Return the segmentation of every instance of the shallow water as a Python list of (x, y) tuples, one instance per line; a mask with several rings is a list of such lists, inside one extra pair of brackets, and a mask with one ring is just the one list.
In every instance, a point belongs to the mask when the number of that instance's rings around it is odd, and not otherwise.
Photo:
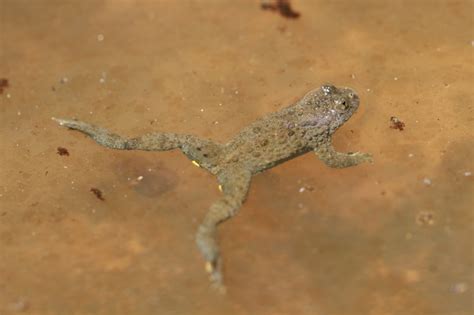
[[(287, 19), (273, 12), (260, 10), (258, 1), (36, 1), (0, 0), (0, 78), (8, 78), (9, 84), (0, 95), (0, 140), (2, 144), (0, 179), (0, 314), (59, 314), (343, 314), (356, 315), (428, 314), (472, 315), (473, 263), (473, 93), (473, 1), (292, 1), (294, 10), (302, 13), (299, 19)], [(360, 110), (335, 135), (334, 144), (339, 150), (373, 152), (375, 163), (342, 170), (328, 169), (310, 153), (255, 176), (248, 199), (238, 216), (220, 227), (220, 241), (224, 258), (227, 293), (224, 297), (209, 289), (203, 263), (194, 242), (194, 232), (210, 204), (220, 195), (213, 177), (190, 163), (179, 151), (157, 153), (113, 151), (101, 147), (79, 133), (59, 128), (50, 117), (76, 117), (130, 136), (155, 131), (190, 133), (223, 142), (255, 119), (290, 104), (307, 91), (327, 82), (355, 89), (361, 98)], [(389, 128), (392, 115), (406, 123), (403, 131)], [(88, 190), (93, 187), (103, 191), (103, 202)], [(57, 155), (57, 147), (65, 147), (71, 155)]]

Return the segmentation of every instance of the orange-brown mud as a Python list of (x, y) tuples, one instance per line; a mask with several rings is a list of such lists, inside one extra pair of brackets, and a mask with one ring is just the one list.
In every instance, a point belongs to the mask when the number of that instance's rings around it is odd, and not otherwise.
[[(473, 82), (473, 1), (291, 0), (292, 8), (302, 15), (295, 20), (261, 10), (259, 1), (148, 1), (114, 0), (90, 1), (0, 0), (0, 76), (10, 83), (0, 96), (0, 314), (126, 314), (389, 315), (472, 315), (473, 273)], [(214, 178), (192, 164), (178, 152), (128, 152), (105, 149), (79, 133), (60, 128), (50, 117), (78, 118), (130, 136), (155, 131), (188, 133), (223, 141), (260, 116), (281, 108), (324, 82), (354, 88), (362, 99), (359, 111), (334, 137), (335, 147), (343, 151), (373, 152), (375, 163), (341, 170), (327, 168), (310, 153), (254, 177), (249, 197), (238, 216), (219, 228), (228, 293), (224, 297), (211, 290), (193, 237), (206, 208), (220, 195)], [(402, 132), (389, 128), (392, 115), (407, 124)], [(94, 186), (106, 196), (103, 202), (89, 191)], [(57, 155), (57, 147), (66, 147), (70, 156)]]

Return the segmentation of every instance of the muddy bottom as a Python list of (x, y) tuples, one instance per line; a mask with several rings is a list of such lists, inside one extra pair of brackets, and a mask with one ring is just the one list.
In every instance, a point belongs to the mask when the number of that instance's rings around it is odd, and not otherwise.
[[(0, 0), (0, 80), (0, 114), (0, 314), (119, 314), (396, 315), (472, 315), (473, 263), (473, 98), (473, 1), (462, 1), (291, 1), (291, 8), (300, 15), (294, 19), (260, 7), (260, 1), (52, 1)], [(310, 152), (254, 177), (247, 202), (236, 217), (220, 226), (219, 233), (227, 294), (222, 296), (210, 288), (202, 259), (195, 245), (194, 234), (207, 209), (220, 194), (214, 177), (194, 165), (179, 152), (116, 151), (103, 148), (81, 134), (59, 127), (50, 117), (78, 118), (129, 136), (156, 131), (187, 133), (223, 142), (257, 118), (291, 104), (308, 91), (327, 82), (353, 88), (362, 100), (358, 112), (333, 136), (334, 145), (339, 151), (373, 153), (375, 162), (346, 169), (329, 169)]]

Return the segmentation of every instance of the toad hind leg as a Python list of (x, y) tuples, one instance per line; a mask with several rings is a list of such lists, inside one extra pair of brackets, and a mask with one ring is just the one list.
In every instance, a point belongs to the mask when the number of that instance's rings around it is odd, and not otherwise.
[(236, 167), (225, 170), (218, 174), (218, 180), (222, 187), (223, 196), (212, 205), (198, 229), (196, 237), (196, 241), (199, 249), (206, 261), (206, 269), (210, 274), (212, 285), (219, 289), (224, 289), (222, 281), (220, 252), (217, 241), (217, 226), (224, 221), (236, 215), (239, 209), (245, 200), (248, 192), (252, 176), (251, 172), (243, 168)]
[(135, 138), (126, 138), (113, 133), (104, 128), (103, 128), (77, 120), (62, 119), (52, 118), (61, 125), (70, 129), (77, 130), (87, 135), (101, 145), (109, 148), (121, 150), (132, 150), (163, 151), (174, 149), (179, 147), (181, 143), (180, 135), (165, 133), (149, 134)]
[(52, 118), (61, 125), (70, 129), (77, 130), (87, 135), (101, 145), (109, 148), (121, 150), (165, 151), (179, 148), (187, 157), (211, 171), (220, 155), (222, 150), (222, 145), (213, 142), (209, 140), (203, 139), (190, 135), (171, 133), (152, 133), (133, 138), (126, 138), (110, 132), (106, 129), (99, 127), (77, 120), (62, 119)]

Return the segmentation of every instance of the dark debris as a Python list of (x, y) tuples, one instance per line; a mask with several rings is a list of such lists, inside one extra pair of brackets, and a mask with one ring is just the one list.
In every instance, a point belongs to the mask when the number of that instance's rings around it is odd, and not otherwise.
[(394, 116), (393, 115), (390, 119), (392, 125), (389, 127), (393, 129), (399, 129), (397, 130), (403, 131), (405, 127), (405, 123), (403, 122), (398, 118)]
[(57, 154), (61, 155), (59, 156), (65, 156), (63, 155), (69, 156), (69, 153), (67, 149), (63, 147), (57, 147)]
[(105, 200), (105, 197), (104, 199), (103, 194), (101, 190), (97, 188), (94, 188), (94, 187), (89, 190), (99, 199), (103, 201)]
[(295, 11), (291, 8), (290, 0), (277, 0), (273, 2), (262, 0), (261, 3), (261, 7), (263, 10), (278, 11), (283, 17), (288, 18), (295, 19), (300, 17), (300, 13)]
[(8, 79), (2, 78), (0, 78), (0, 94), (2, 94), (5, 88), (7, 88), (9, 85)]

